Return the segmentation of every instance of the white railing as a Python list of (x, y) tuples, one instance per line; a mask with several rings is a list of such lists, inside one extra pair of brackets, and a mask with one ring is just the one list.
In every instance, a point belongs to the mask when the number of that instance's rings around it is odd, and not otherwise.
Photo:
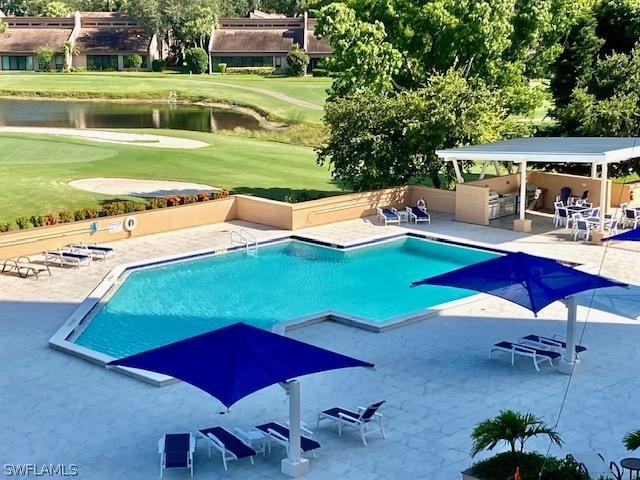
[(255, 236), (243, 229), (237, 230), (231, 230), (231, 245), (240, 245), (244, 247), (246, 251), (253, 250), (257, 250), (257, 240)]

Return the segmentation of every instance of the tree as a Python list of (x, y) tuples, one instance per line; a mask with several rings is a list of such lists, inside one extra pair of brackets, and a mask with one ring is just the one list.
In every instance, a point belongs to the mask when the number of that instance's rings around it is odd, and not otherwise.
[(554, 429), (546, 425), (541, 419), (530, 413), (523, 414), (512, 410), (502, 410), (497, 417), (483, 420), (475, 427), (471, 435), (473, 442), (471, 453), (473, 457), (483, 450), (491, 450), (503, 441), (508, 444), (512, 453), (523, 451), (526, 441), (531, 438), (539, 436), (547, 436), (550, 441), (558, 446), (562, 446), (562, 440)]
[(142, 58), (139, 54), (135, 53), (134, 54), (126, 55), (123, 60), (123, 64), (125, 68), (134, 69), (138, 69), (141, 67), (142, 63)]
[(289, 50), (287, 55), (286, 60), (288, 67), (288, 73), (293, 76), (304, 76), (306, 73), (308, 65), (310, 60), (309, 57), (304, 50), (300, 48), (298, 44), (293, 44)]
[(623, 437), (623, 442), (625, 446), (628, 450), (637, 450), (640, 446), (640, 430), (635, 430), (630, 432)]
[(45, 4), (44, 9), (42, 13), (43, 16), (52, 17), (64, 17), (68, 16), (71, 10), (67, 4), (61, 1), (52, 1)]
[(7, 30), (7, 23), (2, 21), (0, 21), (0, 34), (5, 33)]
[(66, 41), (63, 43), (64, 61), (64, 71), (69, 72), (71, 69), (72, 57), (79, 55), (79, 50), (77, 46), (74, 42), (70, 41)]
[(359, 20), (354, 10), (341, 3), (333, 3), (321, 9), (315, 34), (328, 38), (334, 51), (333, 55), (326, 60), (327, 67), (337, 74), (330, 91), (330, 97), (345, 96), (365, 90), (378, 93), (393, 90), (392, 77), (399, 72), (402, 61), (400, 53), (388, 42), (385, 27), (381, 22), (369, 23)]
[(41, 46), (36, 49), (36, 56), (38, 60), (39, 69), (45, 71), (50, 69), (51, 62), (53, 59), (55, 53), (51, 47), (47, 46)]
[(207, 70), (208, 64), (208, 56), (205, 50), (201, 48), (197, 47), (193, 47), (185, 50), (185, 60), (187, 64), (188, 71), (199, 74), (203, 73)]
[(526, 133), (529, 128), (524, 124), (505, 119), (506, 114), (498, 99), (483, 82), (469, 81), (459, 71), (451, 70), (445, 74), (432, 76), (424, 87), (415, 91), (406, 90), (398, 94), (391, 92), (384, 94), (366, 91), (329, 102), (325, 109), (325, 123), (330, 127), (331, 135), (327, 145), (318, 150), (318, 164), (330, 164), (333, 178), (342, 184), (356, 190), (376, 189), (431, 178), (436, 186), (440, 186), (439, 172), (443, 166), (435, 154), (436, 149), (455, 147), (470, 142), (486, 142)]

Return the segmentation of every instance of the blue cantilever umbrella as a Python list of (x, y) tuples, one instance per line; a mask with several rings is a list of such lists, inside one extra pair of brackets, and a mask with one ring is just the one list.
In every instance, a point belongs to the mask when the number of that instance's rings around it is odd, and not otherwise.
[(300, 408), (299, 385), (294, 377), (330, 370), (353, 367), (375, 367), (370, 363), (366, 362), (244, 324), (237, 323), (230, 326), (110, 362), (109, 366), (131, 367), (165, 374), (184, 381), (210, 394), (229, 407), (241, 399), (259, 390), (274, 384), (282, 384), (289, 395), (290, 421), (290, 443), (288, 465), (283, 462), (283, 471), (299, 473), (305, 471), (306, 463), (300, 456)]
[(565, 300), (568, 307), (567, 340), (567, 348), (564, 356), (565, 370), (570, 370), (575, 361), (575, 336), (577, 304), (573, 296), (580, 292), (607, 287), (627, 285), (601, 277), (587, 273), (564, 265), (553, 260), (518, 252), (509, 254), (496, 258), (471, 265), (446, 273), (414, 282), (412, 286), (428, 284), (455, 287), (478, 291), (499, 297), (522, 306), (536, 314), (547, 305), (559, 300)]
[(603, 241), (615, 240), (624, 241), (640, 241), (640, 228), (636, 228), (622, 233), (617, 234), (613, 236), (601, 239)]

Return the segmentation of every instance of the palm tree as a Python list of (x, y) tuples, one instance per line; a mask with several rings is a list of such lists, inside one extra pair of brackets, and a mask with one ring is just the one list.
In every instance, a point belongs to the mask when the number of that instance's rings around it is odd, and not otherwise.
[(496, 418), (485, 419), (475, 427), (471, 435), (473, 442), (471, 453), (472, 457), (483, 450), (491, 450), (501, 442), (506, 442), (510, 447), (511, 452), (523, 451), (525, 442), (530, 438), (542, 435), (548, 437), (555, 445), (562, 446), (562, 440), (554, 429), (546, 425), (541, 419), (530, 413), (523, 414), (512, 410), (502, 410)]
[(65, 58), (64, 70), (69, 72), (71, 68), (71, 62), (68, 61), (74, 56), (79, 55), (79, 50), (75, 43), (71, 41), (65, 41), (63, 45), (63, 49)]
[(624, 437), (623, 442), (628, 450), (635, 450), (640, 448), (640, 428), (639, 430), (635, 430), (629, 433)]

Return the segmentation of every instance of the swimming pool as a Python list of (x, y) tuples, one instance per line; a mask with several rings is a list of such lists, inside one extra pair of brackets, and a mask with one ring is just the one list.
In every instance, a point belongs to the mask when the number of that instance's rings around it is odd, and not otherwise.
[(437, 242), (407, 237), (356, 249), (340, 250), (293, 240), (260, 247), (255, 253), (240, 251), (133, 271), (75, 339), (76, 344), (116, 357), (128, 355), (163, 345), (240, 321), (263, 328), (271, 328), (275, 323), (330, 310), (380, 323), (474, 294), (470, 291), (434, 286), (411, 289), (409, 282), (495, 257), (496, 253)]

